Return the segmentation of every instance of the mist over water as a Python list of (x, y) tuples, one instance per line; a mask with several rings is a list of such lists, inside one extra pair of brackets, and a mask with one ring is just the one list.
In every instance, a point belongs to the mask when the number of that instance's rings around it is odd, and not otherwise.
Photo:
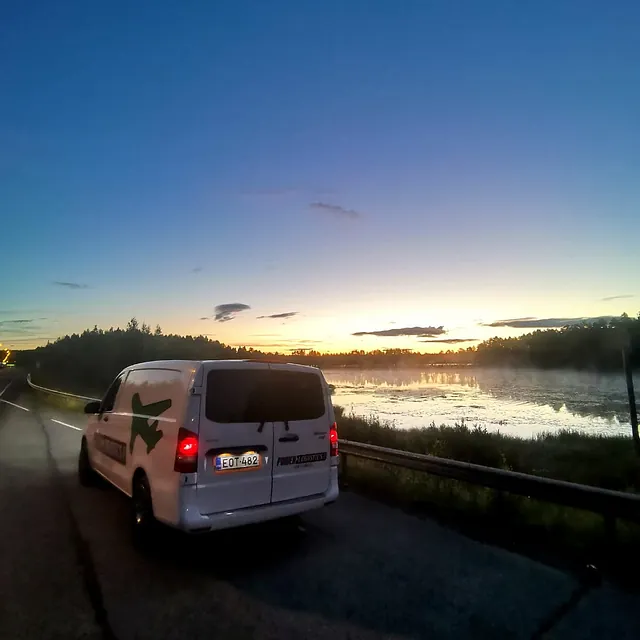
[(568, 371), (519, 370), (513, 369), (473, 369), (420, 370), (416, 369), (392, 370), (331, 369), (323, 371), (327, 381), (336, 386), (332, 402), (345, 408), (346, 412), (393, 422), (397, 428), (423, 427), (432, 423), (452, 425), (463, 420), (470, 426), (479, 425), (487, 429), (526, 438), (542, 432), (551, 432), (561, 429), (573, 429), (590, 433), (630, 435), (628, 405), (625, 381), (622, 374)]

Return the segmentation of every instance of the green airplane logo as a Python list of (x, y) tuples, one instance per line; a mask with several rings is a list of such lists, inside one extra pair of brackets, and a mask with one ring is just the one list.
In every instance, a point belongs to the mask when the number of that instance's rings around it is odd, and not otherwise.
[(134, 415), (131, 426), (131, 436), (129, 446), (130, 455), (132, 454), (136, 438), (140, 436), (147, 446), (147, 455), (151, 452), (164, 435), (162, 430), (156, 429), (160, 420), (156, 420), (149, 424), (150, 419), (158, 416), (170, 408), (172, 404), (171, 398), (146, 405), (143, 405), (140, 399), (139, 393), (134, 393), (132, 400), (132, 412)]

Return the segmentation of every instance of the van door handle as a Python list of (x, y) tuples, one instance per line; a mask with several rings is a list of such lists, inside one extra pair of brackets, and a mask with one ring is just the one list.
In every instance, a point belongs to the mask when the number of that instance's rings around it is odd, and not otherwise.
[(299, 436), (296, 434), (290, 433), (286, 435), (279, 438), (279, 442), (295, 442), (299, 440)]

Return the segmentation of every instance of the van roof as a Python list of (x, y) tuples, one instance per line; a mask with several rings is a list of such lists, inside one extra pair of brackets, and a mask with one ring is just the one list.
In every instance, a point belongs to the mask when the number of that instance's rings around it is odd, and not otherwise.
[(262, 364), (266, 363), (284, 365), (288, 367), (297, 369), (319, 371), (316, 367), (294, 363), (264, 359), (227, 359), (223, 360), (160, 360), (137, 363), (126, 368), (132, 370), (143, 368), (168, 368), (177, 369), (183, 371), (195, 370), (196, 366), (214, 364), (218, 366), (228, 363), (232, 363), (236, 364), (240, 362), (245, 363), (249, 366), (253, 364)]

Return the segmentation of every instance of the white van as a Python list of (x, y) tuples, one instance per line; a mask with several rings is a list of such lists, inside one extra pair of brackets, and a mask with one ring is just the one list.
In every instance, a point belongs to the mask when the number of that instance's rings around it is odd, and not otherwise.
[(131, 365), (118, 375), (100, 402), (91, 402), (84, 408), (89, 417), (80, 448), (78, 471), (81, 484), (92, 485), (97, 473), (132, 498), (132, 524), (135, 542), (144, 543), (153, 533), (158, 521), (189, 532), (202, 532), (293, 515), (327, 505), (338, 498), (338, 436), (329, 388), (320, 370), (307, 366), (260, 361), (234, 360), (226, 361), (158, 361)]

